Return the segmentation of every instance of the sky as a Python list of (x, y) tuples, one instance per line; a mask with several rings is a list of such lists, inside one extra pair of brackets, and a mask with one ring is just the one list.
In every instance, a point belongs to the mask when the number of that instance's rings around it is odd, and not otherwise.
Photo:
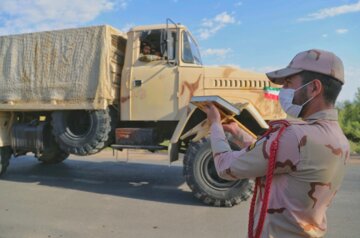
[(55, 1), (51, 0), (0, 0), (0, 35), (4, 35), (49, 30), (106, 24), (111, 25), (123, 31), (127, 31), (134, 26), (165, 23), (167, 18), (187, 26), (197, 40), (201, 51), (204, 65), (229, 65), (260, 72), (267, 72), (287, 66), (290, 61), (298, 52), (314, 48), (332, 51), (342, 59), (345, 67), (345, 84), (337, 101), (353, 100), (355, 94), (360, 86), (360, 0), (224, 0), (220, 1), (214, 0), (70, 0)]

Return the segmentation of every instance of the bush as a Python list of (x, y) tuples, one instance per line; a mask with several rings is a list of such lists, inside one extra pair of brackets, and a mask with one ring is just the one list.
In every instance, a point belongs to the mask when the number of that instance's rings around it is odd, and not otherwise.
[(360, 143), (356, 143), (352, 141), (348, 141), (350, 142), (351, 153), (360, 154)]
[(345, 102), (338, 105), (339, 113), (339, 122), (344, 132), (345, 136), (349, 139), (352, 153), (360, 153), (360, 88), (359, 88), (355, 96), (355, 97), (354, 101), (350, 102), (351, 101), (345, 101)]

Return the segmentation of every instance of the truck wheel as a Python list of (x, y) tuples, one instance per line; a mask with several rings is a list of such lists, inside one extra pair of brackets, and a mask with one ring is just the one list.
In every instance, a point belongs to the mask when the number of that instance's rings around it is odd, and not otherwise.
[(111, 130), (109, 110), (86, 111), (80, 110), (74, 111), (63, 111), (53, 112), (52, 117), (52, 123), (53, 133), (60, 148), (67, 153), (79, 155), (87, 155), (96, 153), (105, 147), (105, 143), (108, 139)]
[(0, 167), (0, 176), (2, 176), (6, 171), (9, 165), (9, 161), (12, 155), (12, 151), (10, 146), (6, 146), (4, 147), (0, 147), (0, 162), (1, 160)]
[(45, 164), (55, 164), (60, 163), (69, 157), (69, 153), (65, 152), (62, 150), (56, 145), (53, 146), (53, 147), (46, 149), (38, 159), (41, 162)]
[(115, 143), (115, 131), (117, 126), (118, 118), (118, 110), (114, 107), (109, 107), (109, 111), (110, 121), (110, 127), (111, 129), (109, 134), (108, 135), (108, 139), (105, 143), (105, 146), (110, 146), (110, 145)]
[(248, 199), (252, 193), (252, 181), (245, 179), (234, 181), (228, 181), (220, 178), (217, 174), (213, 160), (210, 142), (207, 138), (195, 143), (191, 142), (188, 148), (183, 161), (184, 164), (183, 171), (187, 184), (192, 190), (194, 196), (209, 205), (225, 207), (230, 207)]
[(61, 162), (67, 158), (68, 158), (69, 154), (61, 149), (55, 140), (55, 139), (52, 133), (53, 130), (50, 124), (46, 124), (44, 128), (43, 134), (44, 138), (44, 149), (41, 155), (38, 159), (39, 161), (45, 164), (56, 164)]

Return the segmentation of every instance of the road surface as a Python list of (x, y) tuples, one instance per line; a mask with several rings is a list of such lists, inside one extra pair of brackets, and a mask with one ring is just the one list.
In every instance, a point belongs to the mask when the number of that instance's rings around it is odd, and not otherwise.
[[(36, 159), (30, 156), (26, 156), (13, 159), (6, 175), (0, 181), (1, 196), (0, 211), (0, 238), (104, 238), (113, 237), (140, 238), (144, 237), (151, 238), (204, 237), (208, 238), (231, 237), (246, 237), (249, 202), (245, 202), (232, 208), (217, 208), (204, 205), (192, 196), (191, 192), (183, 180), (181, 162), (176, 163), (169, 167), (166, 155), (126, 151), (114, 156), (112, 151), (108, 150), (94, 156), (82, 157), (72, 156), (61, 164), (49, 166), (38, 163)], [(360, 228), (359, 224), (360, 212), (360, 159), (352, 159), (349, 164), (344, 182), (328, 212), (329, 231), (327, 237), (333, 238), (360, 237)]]

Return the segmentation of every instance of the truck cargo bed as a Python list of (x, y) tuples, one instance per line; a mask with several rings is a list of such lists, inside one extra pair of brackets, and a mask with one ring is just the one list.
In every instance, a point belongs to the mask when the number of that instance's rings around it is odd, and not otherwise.
[(84, 109), (104, 109), (110, 104), (117, 103), (119, 95), (119, 88), (122, 68), (124, 63), (126, 40), (126, 35), (110, 26), (95, 26), (90, 27), (5, 36), (0, 36), (0, 111), (32, 110), (30, 111), (47, 110)]

